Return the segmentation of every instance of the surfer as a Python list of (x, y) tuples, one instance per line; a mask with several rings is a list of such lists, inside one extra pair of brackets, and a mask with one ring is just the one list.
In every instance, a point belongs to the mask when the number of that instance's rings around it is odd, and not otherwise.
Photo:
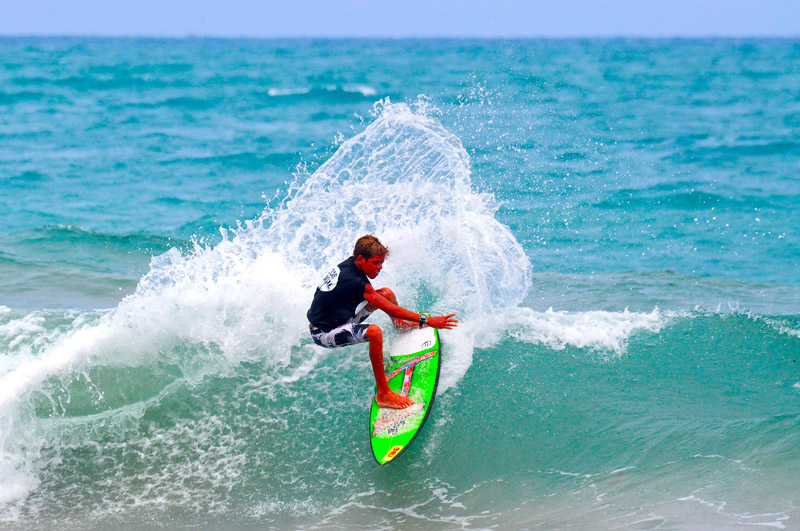
[(378, 325), (362, 323), (375, 310), (380, 309), (390, 316), (396, 328), (429, 326), (441, 329), (453, 329), (458, 323), (453, 314), (431, 317), (399, 307), (395, 294), (388, 288), (374, 289), (369, 280), (377, 278), (390, 251), (373, 235), (364, 235), (357, 240), (352, 256), (327, 272), (315, 292), (312, 304), (307, 313), (311, 334), (315, 343), (326, 348), (333, 348), (368, 342), (370, 359), (377, 385), (376, 400), (379, 406), (401, 409), (412, 405), (413, 401), (392, 391), (389, 387), (384, 371), (383, 354), (383, 331)]

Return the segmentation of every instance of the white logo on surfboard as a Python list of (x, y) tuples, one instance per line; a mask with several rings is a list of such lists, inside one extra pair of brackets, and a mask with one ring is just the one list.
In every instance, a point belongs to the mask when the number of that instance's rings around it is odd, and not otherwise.
[(334, 289), (338, 283), (338, 279), (340, 274), (340, 270), (338, 266), (334, 266), (329, 272), (324, 275), (322, 281), (318, 287), (319, 291), (328, 292)]

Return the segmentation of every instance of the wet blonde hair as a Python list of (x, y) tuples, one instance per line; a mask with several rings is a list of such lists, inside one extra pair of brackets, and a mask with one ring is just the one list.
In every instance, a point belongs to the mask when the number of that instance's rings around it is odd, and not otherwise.
[(377, 255), (389, 255), (389, 249), (385, 246), (374, 236), (368, 234), (361, 237), (356, 242), (353, 253), (353, 257), (363, 256), (365, 259), (369, 259)]

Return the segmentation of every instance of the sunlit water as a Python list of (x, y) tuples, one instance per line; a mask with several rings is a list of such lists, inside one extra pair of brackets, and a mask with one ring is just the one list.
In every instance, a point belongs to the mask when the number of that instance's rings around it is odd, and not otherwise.
[[(798, 527), (800, 481), (800, 208), (800, 44), (795, 41), (289, 41), (0, 39), (0, 497), (0, 522), (10, 528), (132, 527), (373, 528)], [(439, 397), (423, 432), (397, 462), (379, 468), (370, 457), (367, 424), (373, 382), (365, 347), (324, 350), (311, 343), (304, 315), (323, 270), (348, 255), (358, 235), (376, 233), (392, 252), (376, 284), (390, 286), (407, 308), (459, 313), (460, 328), (444, 333)]]

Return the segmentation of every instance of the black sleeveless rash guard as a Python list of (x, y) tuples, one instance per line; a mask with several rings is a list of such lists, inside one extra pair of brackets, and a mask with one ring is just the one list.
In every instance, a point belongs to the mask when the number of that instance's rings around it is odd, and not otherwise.
[(354, 257), (350, 257), (326, 273), (321, 283), (316, 290), (311, 306), (307, 313), (307, 318), (311, 324), (327, 332), (343, 324), (356, 317), (356, 313), (368, 304), (364, 297), (366, 285), (370, 283), (368, 277), (356, 266)]

